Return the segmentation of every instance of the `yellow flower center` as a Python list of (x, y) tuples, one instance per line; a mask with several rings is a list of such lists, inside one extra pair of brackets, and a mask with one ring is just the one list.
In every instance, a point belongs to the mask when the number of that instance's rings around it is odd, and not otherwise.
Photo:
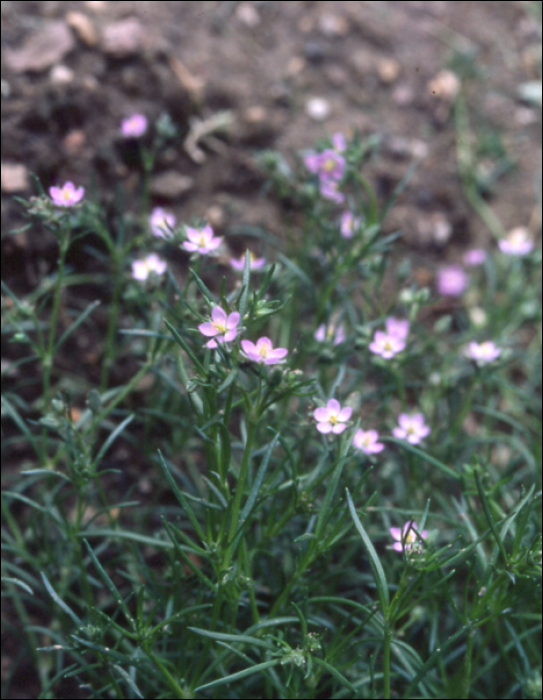
[(336, 414), (332, 414), (329, 419), (330, 424), (332, 425), (336, 425), (338, 422), (338, 417)]
[(213, 321), (212, 324), (214, 328), (218, 331), (222, 333), (225, 333), (226, 331), (227, 330), (225, 325), (220, 322), (216, 321), (218, 322)]
[(326, 160), (324, 164), (323, 169), (328, 172), (332, 171), (335, 167), (336, 166), (336, 162), (331, 158), (330, 158)]
[(201, 247), (205, 247), (206, 245), (206, 239), (205, 235), (202, 234), (200, 237), (199, 242), (199, 246)]
[(259, 352), (262, 358), (266, 358), (269, 350), (269, 345), (266, 343), (262, 343), (261, 348), (260, 346)]
[(417, 543), (416, 542), (416, 535), (414, 531), (410, 530), (408, 534), (405, 537), (405, 542), (411, 544)]

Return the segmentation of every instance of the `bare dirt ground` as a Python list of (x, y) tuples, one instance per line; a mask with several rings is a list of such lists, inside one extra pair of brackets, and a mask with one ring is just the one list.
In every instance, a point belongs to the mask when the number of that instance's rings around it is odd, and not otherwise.
[[(521, 93), (521, 85), (540, 79), (541, 24), (530, 2), (452, 2), (433, 1), (289, 2), (115, 2), (2, 2), (1, 73), (2, 146), (2, 279), (19, 294), (32, 290), (40, 278), (54, 271), (57, 253), (54, 237), (29, 231), (13, 236), (8, 233), (24, 223), (21, 208), (12, 198), (36, 193), (29, 173), (37, 174), (45, 188), (70, 180), (97, 190), (107, 207), (122, 183), (128, 206), (134, 206), (141, 166), (120, 137), (119, 120), (136, 111), (154, 119), (167, 112), (181, 137), (161, 154), (151, 184), (152, 204), (166, 206), (180, 222), (206, 215), (219, 233), (236, 224), (254, 224), (283, 235), (283, 203), (261, 196), (264, 179), (253, 157), (256, 149), (278, 149), (294, 164), (293, 152), (312, 146), (316, 138), (339, 131), (379, 137), (381, 145), (365, 173), (382, 200), (389, 196), (415, 158), (421, 161), (386, 224), (387, 231), (404, 230), (401, 254), (412, 254), (420, 281), (431, 281), (434, 268), (443, 260), (458, 260), (466, 247), (495, 245), (489, 232), (467, 203), (458, 174), (452, 104), (460, 86), (450, 68), (468, 78), (465, 89), (473, 127), (478, 129), (481, 174), (489, 180), (488, 199), (506, 230), (523, 225), (539, 231), (539, 209), (535, 207), (541, 174), (541, 112)], [(33, 668), (11, 685), (13, 698), (35, 697), (37, 683)], [(22, 647), (3, 635), (2, 677)], [(13, 358), (14, 345), (2, 347), (2, 361)], [(89, 263), (81, 257), (70, 264), (84, 273)], [(199, 142), (192, 139), (201, 130), (209, 132)], [(112, 374), (113, 386), (127, 378)], [(106, 304), (110, 290), (99, 291)]]

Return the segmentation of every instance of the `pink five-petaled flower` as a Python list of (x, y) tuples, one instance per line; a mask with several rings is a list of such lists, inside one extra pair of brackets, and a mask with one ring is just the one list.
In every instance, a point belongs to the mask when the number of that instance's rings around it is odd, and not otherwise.
[(381, 452), (384, 448), (384, 444), (378, 442), (379, 436), (378, 432), (374, 430), (363, 431), (360, 427), (357, 431), (353, 439), (353, 445), (358, 449), (362, 451), (366, 454), (372, 454)]
[(170, 229), (174, 228), (176, 222), (176, 218), (174, 214), (165, 210), (161, 207), (157, 207), (152, 210), (149, 220), (150, 225), (153, 235), (157, 237), (164, 238), (171, 236)]
[(198, 253), (204, 255), (209, 253), (218, 248), (222, 240), (222, 237), (215, 237), (212, 228), (208, 225), (207, 225), (201, 229), (198, 229), (187, 227), (187, 233), (188, 241), (183, 242), (183, 248), (188, 251)]
[(405, 348), (405, 340), (397, 335), (380, 331), (375, 331), (373, 342), (369, 344), (369, 350), (373, 353), (379, 355), (385, 359), (389, 359), (400, 352)]
[[(254, 270), (254, 271), (262, 269), (266, 263), (266, 261), (264, 257), (256, 258), (249, 250), (250, 264), (250, 270)], [(245, 253), (239, 258), (230, 258), (230, 264), (233, 269), (237, 271), (243, 272), (245, 265)]]
[(50, 195), (55, 205), (66, 207), (70, 207), (80, 202), (84, 195), (85, 190), (82, 186), (76, 189), (74, 185), (71, 181), (67, 181), (62, 188), (52, 186), (49, 190)]
[(400, 552), (410, 549), (419, 542), (419, 538), (425, 540), (429, 531), (424, 530), (417, 535), (418, 527), (416, 521), (407, 521), (404, 526), (403, 529), (394, 527), (390, 528), (390, 533), (394, 540), (396, 540), (393, 546), (394, 550)]
[(347, 238), (352, 238), (360, 226), (362, 221), (361, 217), (355, 217), (351, 211), (346, 211), (341, 215), (340, 232), (342, 237)]
[(393, 336), (401, 340), (405, 340), (408, 335), (410, 327), (410, 322), (406, 319), (398, 319), (394, 317), (388, 317), (385, 322), (386, 329), (388, 336)]
[(346, 422), (350, 419), (352, 412), (352, 407), (347, 406), (342, 409), (339, 403), (336, 399), (331, 399), (327, 402), (326, 407), (320, 407), (314, 410), (313, 416), (317, 421), (317, 430), (324, 434), (332, 432), (335, 434), (341, 434), (346, 428)]
[(467, 276), (463, 268), (459, 265), (454, 264), (440, 269), (437, 274), (437, 289), (438, 293), (444, 296), (460, 296), (464, 291), (467, 285)]
[(501, 354), (502, 350), (495, 345), (493, 341), (486, 341), (480, 344), (472, 341), (469, 345), (469, 356), (479, 365), (487, 364), (497, 359)]
[(274, 350), (270, 339), (266, 337), (261, 337), (255, 344), (248, 340), (241, 340), (242, 354), (249, 360), (259, 363), (263, 363), (267, 365), (281, 364), (287, 360), (284, 359), (289, 352), (286, 348), (275, 348)]
[(203, 335), (212, 338), (205, 344), (209, 348), (216, 348), (218, 343), (230, 342), (236, 338), (238, 331), (238, 327), (240, 320), (240, 314), (236, 312), (231, 313), (227, 316), (225, 311), (220, 306), (216, 306), (212, 309), (211, 316), (211, 320), (198, 326), (198, 328)]
[(166, 262), (162, 260), (155, 254), (151, 254), (143, 259), (134, 261), (132, 264), (132, 274), (135, 279), (142, 281), (146, 280), (150, 273), (155, 273), (159, 276), (165, 272), (167, 266)]
[(319, 326), (314, 334), (315, 339), (320, 342), (328, 341), (333, 339), (333, 344), (337, 345), (341, 343), (345, 340), (345, 335), (343, 325), (335, 326), (331, 323), (327, 327), (324, 323)]
[(427, 437), (431, 433), (430, 428), (426, 425), (424, 416), (420, 413), (410, 415), (403, 413), (398, 416), (398, 426), (392, 430), (393, 435), (398, 439), (405, 439), (411, 444), (419, 444), (423, 438)]
[(522, 256), (526, 255), (532, 251), (534, 244), (529, 232), (525, 227), (517, 227), (509, 232), (506, 237), (498, 241), (499, 248), (504, 253), (508, 255), (518, 256)]
[(143, 135), (147, 129), (147, 118), (142, 114), (136, 113), (122, 120), (121, 125), (121, 131), (124, 137), (129, 138), (137, 138)]
[(474, 267), (482, 265), (485, 261), (487, 256), (485, 249), (474, 248), (476, 249), (471, 249), (465, 252), (463, 256), (463, 261), (466, 266)]

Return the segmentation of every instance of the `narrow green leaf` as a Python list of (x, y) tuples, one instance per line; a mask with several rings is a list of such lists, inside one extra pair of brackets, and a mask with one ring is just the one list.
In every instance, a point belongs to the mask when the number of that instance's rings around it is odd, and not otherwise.
[(274, 659), (251, 667), (223, 678), (217, 680), (199, 687), (194, 690), (194, 692), (198, 692), (229, 683), (266, 670), (281, 663), (281, 659)]
[(172, 333), (177, 343), (180, 345), (190, 358), (194, 364), (197, 370), (203, 375), (206, 373), (203, 366), (190, 348), (186, 342), (178, 332), (168, 320), (164, 318), (164, 323)]
[(369, 554), (370, 562), (380, 601), (383, 614), (387, 620), (389, 607), (389, 595), (388, 586), (384, 571), (375, 549), (367, 533), (361, 523), (356, 512), (351, 496), (347, 488), (346, 493), (348, 502), (348, 506), (356, 528), (360, 535)]
[(121, 667), (115, 664), (112, 664), (112, 668), (121, 676), (126, 683), (130, 689), (136, 696), (138, 698), (144, 699), (144, 697), (139, 690), (136, 684), (125, 670)]
[(49, 594), (57, 604), (73, 621), (77, 627), (81, 627), (83, 623), (76, 613), (72, 611), (66, 603), (60, 598), (51, 585), (45, 574), (42, 572), (40, 572), (41, 577), (46, 588)]
[(313, 656), (313, 662), (319, 666), (323, 668), (336, 678), (344, 685), (348, 688), (353, 695), (352, 696), (353, 698), (358, 697), (358, 693), (355, 687), (334, 667), (330, 664), (316, 656)]
[(178, 501), (182, 506), (194, 529), (201, 541), (205, 543), (207, 539), (196, 517), (185, 496), (175, 482), (169, 468), (168, 468), (160, 450), (158, 450), (158, 453), (161, 465), (169, 485)]
[(216, 302), (215, 297), (209, 289), (197, 274), (191, 267), (189, 271), (203, 295), (204, 295), (210, 306), (214, 306)]
[(438, 468), (438, 469), (452, 478), (458, 480), (462, 480), (462, 475), (456, 472), (435, 458), (410, 444), (404, 440), (400, 440), (392, 437), (384, 437), (383, 440), (394, 444), (414, 454), (430, 464)]
[(56, 353), (60, 348), (65, 341), (87, 318), (101, 302), (98, 299), (89, 305), (79, 316), (64, 332), (57, 341), (55, 345), (54, 352)]
[(248, 296), (250, 288), (250, 265), (251, 263), (249, 250), (246, 250), (245, 257), (245, 261), (242, 280), (242, 289), (240, 293), (240, 299), (238, 308), (240, 316), (241, 322), (243, 322), (246, 313), (247, 307)]
[(107, 588), (117, 604), (120, 605), (127, 620), (130, 624), (134, 625), (134, 620), (128, 609), (126, 604), (120, 593), (114, 583), (105, 571), (88, 542), (84, 537), (83, 541), (96, 568)]
[(503, 558), (505, 567), (508, 563), (507, 554), (502, 540), (498, 532), (492, 515), (489, 506), (488, 501), (481, 484), (479, 475), (479, 471), (475, 468), (474, 475), (478, 492), (480, 497), (486, 519), (493, 536), (499, 548)]
[(33, 590), (25, 583), (19, 579), (6, 577), (1, 577), (1, 582), (9, 583), (13, 584), (22, 588), (31, 595), (35, 595), (34, 594)]
[(135, 414), (131, 414), (118, 426), (115, 429), (109, 436), (101, 448), (94, 460), (93, 459), (92, 468), (93, 470), (99, 465), (103, 457), (109, 448), (120, 434), (121, 434), (125, 427), (131, 423), (135, 417)]
[(222, 641), (234, 643), (243, 643), (264, 648), (270, 651), (275, 649), (274, 645), (270, 642), (259, 638), (247, 635), (236, 635), (221, 633), (214, 631), (191, 627), (187, 627), (188, 630), (205, 637), (218, 641)]

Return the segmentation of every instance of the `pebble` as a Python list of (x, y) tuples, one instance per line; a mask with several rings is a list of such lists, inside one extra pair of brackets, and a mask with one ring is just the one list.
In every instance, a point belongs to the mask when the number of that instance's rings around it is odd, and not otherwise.
[(243, 2), (238, 5), (235, 13), (237, 18), (240, 22), (246, 26), (251, 28), (257, 26), (260, 22), (260, 16), (256, 8), (251, 4), (247, 2)]
[(307, 41), (304, 46), (304, 54), (306, 58), (310, 63), (315, 64), (320, 64), (325, 60), (326, 56), (326, 48), (324, 44), (320, 42), (316, 41)]
[(319, 18), (318, 25), (321, 32), (324, 36), (332, 38), (345, 36), (349, 30), (349, 26), (346, 18), (338, 14), (336, 14), (325, 12)]
[(8, 67), (16, 73), (31, 71), (41, 72), (60, 62), (75, 46), (75, 41), (72, 33), (65, 22), (61, 20), (52, 20), (46, 22), (38, 31), (28, 37), (20, 48), (5, 51), (5, 60)]
[(67, 153), (73, 157), (80, 155), (86, 142), (86, 137), (84, 131), (77, 129), (73, 129), (64, 138), (62, 143)]
[(150, 188), (151, 194), (157, 197), (169, 200), (175, 199), (183, 195), (193, 189), (194, 185), (194, 179), (190, 177), (173, 170), (169, 170), (154, 176), (151, 181)]
[(95, 27), (92, 21), (84, 14), (80, 12), (72, 11), (67, 13), (66, 18), (67, 23), (74, 32), (79, 40), (87, 46), (92, 47), (96, 46), (98, 42), (98, 35)]
[(3, 98), (8, 98), (11, 94), (11, 88), (10, 84), (7, 80), (3, 79), (1, 81), (1, 87), (0, 91)]
[(427, 88), (429, 93), (433, 94), (442, 99), (448, 102), (453, 102), (460, 90), (461, 85), (460, 80), (454, 72), (446, 70), (442, 70), (433, 79), (429, 81)]
[(66, 84), (72, 82), (75, 76), (74, 70), (63, 64), (57, 64), (51, 68), (49, 75), (49, 79), (52, 84)]
[(400, 106), (406, 106), (410, 105), (413, 101), (415, 97), (414, 91), (412, 87), (406, 83), (403, 83), (396, 86), (393, 91), (391, 96), (394, 103)]
[(21, 164), (5, 162), (1, 162), (1, 191), (7, 193), (15, 193), (25, 191), (28, 187), (29, 182), (28, 177), (28, 172), (25, 166)]
[(389, 84), (397, 80), (401, 71), (401, 64), (396, 60), (392, 58), (384, 58), (379, 61), (377, 65), (377, 73), (381, 81), (386, 84)]
[(143, 28), (138, 19), (132, 17), (109, 24), (103, 29), (101, 40), (101, 45), (104, 52), (109, 55), (119, 58), (123, 58), (137, 54), (141, 50), (144, 36)]
[(307, 100), (305, 108), (308, 116), (315, 121), (324, 121), (331, 115), (331, 105), (327, 99), (320, 97), (312, 97)]

